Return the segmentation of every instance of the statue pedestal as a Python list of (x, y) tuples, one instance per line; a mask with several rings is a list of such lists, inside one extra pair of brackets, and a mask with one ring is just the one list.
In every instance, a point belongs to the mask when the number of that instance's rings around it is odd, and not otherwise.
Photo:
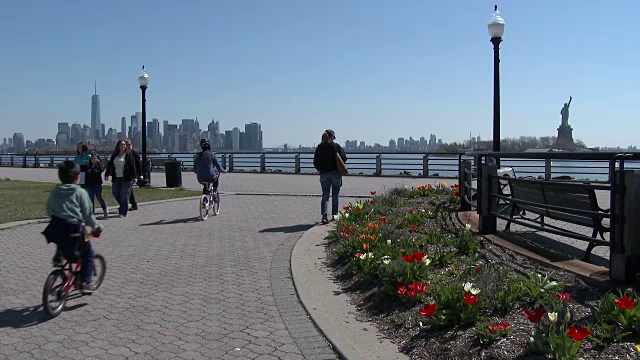
[(572, 135), (573, 130), (570, 125), (561, 125), (558, 129), (558, 134), (556, 144), (559, 148), (574, 148), (575, 146)]

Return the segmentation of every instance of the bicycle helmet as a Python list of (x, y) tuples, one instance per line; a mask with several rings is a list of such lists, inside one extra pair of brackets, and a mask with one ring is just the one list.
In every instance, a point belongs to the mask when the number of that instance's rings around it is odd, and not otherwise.
[(211, 146), (209, 139), (202, 139), (200, 142), (200, 146), (202, 150), (210, 150)]

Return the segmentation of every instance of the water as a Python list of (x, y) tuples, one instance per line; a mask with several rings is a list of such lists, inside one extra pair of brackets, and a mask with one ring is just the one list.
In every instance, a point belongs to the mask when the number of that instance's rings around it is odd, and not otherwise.
[[(408, 173), (415, 176), (422, 175), (425, 154), (415, 153), (348, 153), (348, 160), (347, 165), (351, 174), (375, 175), (376, 159), (380, 154), (380, 162), (383, 175), (402, 175)], [(585, 179), (601, 181), (607, 181), (609, 177), (609, 162), (602, 161), (553, 160), (551, 167), (552, 177), (561, 176), (570, 176), (577, 179)], [(271, 172), (294, 172), (296, 154), (300, 154), (300, 172), (305, 173), (312, 173), (317, 172), (313, 166), (313, 153), (282, 153), (265, 153), (265, 168)], [(429, 176), (458, 177), (458, 155), (438, 155), (430, 154), (427, 159)], [(544, 176), (545, 170), (545, 160), (527, 159), (501, 159), (501, 167), (513, 167), (517, 176)], [(233, 153), (233, 160), (234, 170), (251, 171), (260, 171), (262, 153)], [(182, 162), (184, 167), (192, 167), (194, 154), (188, 153), (166, 153), (162, 154), (149, 154), (149, 158), (167, 158), (171, 156)], [(230, 166), (229, 159), (230, 153), (217, 153), (218, 158), (228, 169)], [(41, 155), (39, 159), (41, 167), (48, 167), (51, 162), (51, 155)], [(640, 169), (640, 162), (625, 162), (625, 169)], [(0, 155), (0, 163), (4, 166), (9, 166), (10, 155)], [(53, 155), (53, 165), (60, 163), (65, 159), (65, 155)], [(33, 167), (35, 160), (35, 155), (28, 155), (26, 161), (28, 167)], [(14, 166), (22, 166), (23, 157), (17, 154), (14, 158)], [(104, 154), (103, 158), (107, 161), (110, 154)], [(73, 155), (68, 157), (73, 160)]]

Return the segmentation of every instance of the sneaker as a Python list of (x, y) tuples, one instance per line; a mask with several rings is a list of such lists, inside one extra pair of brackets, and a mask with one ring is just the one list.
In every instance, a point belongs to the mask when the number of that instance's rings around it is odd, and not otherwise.
[(109, 216), (109, 213), (107, 209), (105, 209), (103, 214), (105, 219), (106, 218)]
[(58, 252), (57, 251), (52, 260), (52, 262), (54, 267), (62, 267), (64, 263), (64, 261), (62, 253)]
[(121, 214), (120, 215), (119, 213), (118, 218), (124, 218), (125, 216)]
[(95, 288), (93, 285), (93, 284), (83, 282), (83, 283), (80, 284), (79, 289), (81, 292), (86, 294), (95, 292)]
[(328, 224), (329, 222), (329, 221), (326, 214), (322, 216), (322, 224)]
[(134, 211), (138, 210), (138, 207), (136, 206), (131, 206), (129, 209), (129, 211)]

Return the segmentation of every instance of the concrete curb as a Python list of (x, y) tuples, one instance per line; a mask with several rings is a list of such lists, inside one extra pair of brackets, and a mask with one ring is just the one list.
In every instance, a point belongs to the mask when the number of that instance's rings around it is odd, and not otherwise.
[(409, 359), (406, 355), (398, 352), (398, 347), (386, 338), (371, 324), (358, 321), (356, 317), (356, 310), (354, 306), (349, 304), (349, 296), (341, 290), (324, 264), (325, 258), (325, 238), (331, 228), (327, 226), (317, 226), (305, 232), (295, 245), (291, 255), (291, 270), (295, 287), (299, 298), (311, 319), (340, 356), (345, 359)]

